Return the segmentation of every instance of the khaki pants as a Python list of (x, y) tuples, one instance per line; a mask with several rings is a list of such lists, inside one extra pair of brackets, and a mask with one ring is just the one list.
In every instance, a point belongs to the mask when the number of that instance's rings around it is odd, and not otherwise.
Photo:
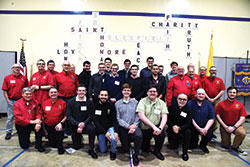
[[(243, 141), (246, 135), (246, 132), (244, 128), (242, 127), (244, 126), (241, 126), (239, 127), (233, 132), (235, 135), (233, 142), (233, 145), (231, 145), (235, 148), (239, 147)], [(221, 139), (222, 139), (221, 141), (222, 147), (226, 148), (230, 148), (231, 144), (231, 133), (226, 132), (222, 126), (220, 126)]]

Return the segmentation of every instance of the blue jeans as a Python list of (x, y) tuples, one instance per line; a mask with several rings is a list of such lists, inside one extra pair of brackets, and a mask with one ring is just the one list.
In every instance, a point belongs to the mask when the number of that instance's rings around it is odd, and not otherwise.
[[(104, 153), (105, 151), (106, 153), (107, 147), (107, 140), (105, 136), (105, 134), (101, 134), (97, 135), (97, 136), (99, 144), (100, 152)], [(109, 128), (107, 132), (109, 132), (111, 135), (111, 152), (114, 153), (116, 152), (117, 142), (118, 141), (115, 141), (114, 131), (114, 127), (110, 127), (112, 128)]]
[(7, 116), (8, 116), (6, 123), (6, 133), (12, 133), (14, 119), (13, 108), (13, 103), (17, 100), (11, 100), (10, 98), (10, 102), (8, 104)]

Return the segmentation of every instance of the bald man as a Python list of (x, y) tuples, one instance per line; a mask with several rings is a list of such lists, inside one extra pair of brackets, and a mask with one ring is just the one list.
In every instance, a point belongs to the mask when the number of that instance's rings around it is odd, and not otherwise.
[(192, 123), (193, 123), (192, 136), (190, 146), (191, 148), (195, 148), (198, 146), (199, 136), (200, 134), (201, 136), (200, 148), (204, 153), (209, 153), (209, 151), (207, 147), (208, 142), (210, 142), (212, 138), (214, 129), (212, 126), (214, 122), (215, 116), (213, 105), (209, 101), (205, 100), (205, 90), (201, 88), (196, 91), (196, 99), (192, 100), (188, 102), (188, 108), (193, 112), (193, 116)]

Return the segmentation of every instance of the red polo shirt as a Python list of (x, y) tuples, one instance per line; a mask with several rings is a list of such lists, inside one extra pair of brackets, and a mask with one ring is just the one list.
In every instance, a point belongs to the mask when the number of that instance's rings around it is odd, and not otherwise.
[(226, 89), (222, 79), (221, 79), (217, 77), (216, 76), (213, 80), (213, 78), (209, 76), (205, 81), (205, 90), (207, 94), (210, 98), (213, 98), (217, 96), (219, 92)]
[(26, 101), (22, 98), (21, 98), (13, 104), (13, 110), (15, 118), (15, 123), (22, 126), (28, 126), (30, 124), (30, 120), (34, 120), (38, 118), (38, 114), (39, 108), (38, 102), (34, 100), (28, 101), (30, 102), (24, 102)]
[(172, 97), (178, 98), (176, 97), (181, 93), (185, 93), (188, 97), (189, 98), (193, 98), (195, 94), (194, 88), (193, 88), (191, 79), (188, 77), (184, 75), (182, 80), (178, 75), (170, 79), (167, 86), (167, 91), (166, 98), (167, 106), (169, 107), (171, 105)]
[(43, 116), (44, 120), (45, 123), (49, 126), (54, 126), (60, 122), (66, 115), (66, 102), (60, 99), (57, 99), (55, 103), (52, 104), (51, 99), (45, 100), (42, 104), (41, 110), (39, 112), (39, 117)]
[[(50, 72), (46, 71), (41, 72), (43, 73), (38, 72), (34, 73), (31, 78), (30, 82), (30, 86), (35, 85), (42, 86), (46, 86), (50, 85), (53, 86), (54, 84), (55, 86), (53, 77)], [(49, 98), (48, 91), (49, 90), (44, 90), (38, 89), (40, 90), (35, 90), (33, 94), (33, 98), (34, 98), (40, 103), (38, 104), (43, 104), (41, 103)]]
[(202, 88), (205, 89), (205, 87), (207, 76), (206, 75), (202, 77), (200, 75), (199, 79), (201, 83)]
[[(199, 75), (195, 74), (194, 73), (193, 79), (189, 78), (191, 79), (191, 83), (194, 88), (195, 93), (197, 90), (197, 89), (202, 88), (202, 85), (201, 84)], [(186, 72), (185, 76), (189, 77), (187, 73)]]
[(76, 88), (78, 84), (79, 84), (77, 79), (76, 74), (72, 73), (73, 72), (69, 72), (66, 74), (63, 70), (62, 72), (58, 74), (55, 76), (56, 86), (57, 87), (59, 92), (59, 96), (68, 98), (76, 95)]
[(48, 70), (47, 71), (54, 76), (60, 72), (55, 71), (51, 72)]
[(216, 106), (215, 111), (216, 114), (220, 115), (220, 116), (222, 120), (226, 125), (233, 126), (242, 116), (246, 117), (247, 115), (244, 105), (238, 101), (237, 100), (231, 101), (229, 99), (225, 99), (227, 100), (222, 101)]
[(5, 77), (3, 82), (2, 89), (3, 90), (7, 91), (8, 95), (9, 98), (12, 99), (17, 99), (15, 100), (22, 98), (22, 90), (24, 87), (28, 87), (28, 81), (27, 77), (26, 77), (21, 74), (20, 74), (17, 76), (14, 75), (14, 74), (10, 74), (12, 75), (9, 75)]

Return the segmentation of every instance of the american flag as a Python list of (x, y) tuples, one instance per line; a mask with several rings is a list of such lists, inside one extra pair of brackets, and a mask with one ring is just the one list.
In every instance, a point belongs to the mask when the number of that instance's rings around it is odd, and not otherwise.
[(20, 57), (19, 61), (21, 69), (20, 70), (21, 74), (27, 77), (27, 69), (25, 56), (24, 49), (24, 42), (22, 42), (22, 47), (20, 55)]

